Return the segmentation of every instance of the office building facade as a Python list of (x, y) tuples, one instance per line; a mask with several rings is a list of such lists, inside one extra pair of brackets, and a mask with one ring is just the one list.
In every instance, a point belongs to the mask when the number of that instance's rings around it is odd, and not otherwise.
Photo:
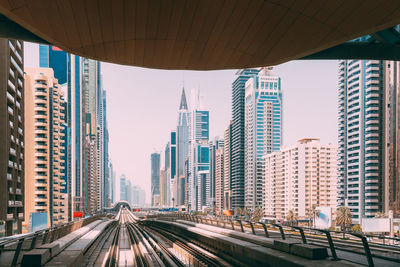
[(225, 168), (224, 163), (225, 159), (224, 154), (224, 147), (221, 147), (216, 150), (215, 155), (215, 208), (216, 214), (221, 215), (224, 208), (224, 172)]
[(232, 165), (231, 161), (232, 155), (232, 121), (231, 121), (225, 131), (224, 136), (224, 152), (223, 150), (224, 159), (223, 168), (224, 166), (223, 177), (223, 209), (232, 209), (232, 175), (231, 177), (232, 169)]
[(398, 190), (399, 186), (399, 149), (398, 145), (399, 127), (398, 119), (399, 109), (399, 62), (387, 61), (363, 60), (341, 60), (339, 64), (339, 178), (339, 194), (338, 201), (340, 206), (347, 206), (351, 209), (354, 223), (361, 223), (362, 218), (373, 218), (378, 211), (387, 213), (391, 209), (397, 216), (400, 212)]
[(244, 208), (244, 200), (245, 194), (244, 190), (245, 186), (245, 84), (250, 77), (259, 73), (259, 69), (242, 69), (235, 74), (238, 76), (232, 84), (232, 119), (231, 160), (232, 167), (231, 168), (231, 190), (232, 194), (231, 198), (232, 202), (231, 201), (232, 208), (240, 207)]
[(216, 164), (217, 166), (216, 157), (216, 153), (219, 148), (223, 148), (224, 144), (224, 140), (222, 138), (216, 137), (214, 139), (209, 142), (210, 147), (209, 150), (210, 156), (209, 154), (210, 168), (209, 195), (209, 201), (208, 199), (209, 208), (214, 208), (216, 204)]
[(281, 81), (279, 77), (272, 75), (272, 68), (266, 66), (258, 74), (249, 78), (245, 85), (245, 148), (244, 152), (245, 160), (245, 181), (244, 186), (245, 192), (245, 206), (253, 210), (257, 207), (261, 207), (263, 203), (264, 192), (263, 188), (262, 165), (262, 157), (266, 154), (271, 153), (280, 149), (282, 142), (282, 100)]
[(154, 200), (155, 196), (159, 196), (156, 198), (159, 198), (160, 194), (160, 154), (158, 153), (155, 153), (151, 154), (151, 204), (152, 206), (156, 205)]
[(187, 183), (188, 191), (188, 210), (200, 210), (210, 205), (209, 201), (210, 195), (210, 181), (209, 150), (209, 146), (208, 142), (209, 138), (209, 111), (204, 109), (201, 103), (197, 103), (193, 105), (194, 108), (191, 112), (189, 143), (189, 161), (188, 184)]

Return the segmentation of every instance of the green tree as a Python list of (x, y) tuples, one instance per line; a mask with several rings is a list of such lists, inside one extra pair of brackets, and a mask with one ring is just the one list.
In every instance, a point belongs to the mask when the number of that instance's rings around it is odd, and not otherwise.
[(294, 212), (293, 210), (289, 210), (288, 214), (287, 214), (286, 218), (289, 222), (290, 225), (293, 226), (297, 223), (297, 216)]
[[(350, 226), (352, 223), (352, 214), (350, 208), (343, 206), (341, 207), (339, 207), (336, 211), (336, 225), (338, 225), (340, 226), (342, 231), (346, 231), (346, 227)], [(345, 233), (343, 233), (343, 238), (345, 237)]]

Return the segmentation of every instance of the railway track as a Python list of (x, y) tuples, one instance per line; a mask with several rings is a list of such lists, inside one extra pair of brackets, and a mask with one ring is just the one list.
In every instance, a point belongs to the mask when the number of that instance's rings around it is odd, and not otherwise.
[[(136, 217), (128, 210), (122, 209), (117, 216), (118, 221), (99, 238), (93, 244), (84, 256), (84, 261), (80, 266), (96, 266), (95, 263), (100, 261), (103, 267), (126, 266), (135, 266), (139, 267), (148, 266), (160, 267), (171, 266), (175, 267), (192, 266), (233, 266), (226, 261), (220, 258), (209, 251), (196, 245), (188, 240), (162, 229), (152, 229), (141, 226)], [(101, 261), (95, 258), (103, 257)]]

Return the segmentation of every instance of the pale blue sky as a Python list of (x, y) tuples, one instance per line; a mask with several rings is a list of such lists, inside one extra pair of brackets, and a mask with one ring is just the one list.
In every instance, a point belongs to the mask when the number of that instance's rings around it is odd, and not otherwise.
[[(150, 201), (150, 154), (155, 151), (162, 152), (167, 142), (170, 131), (176, 127), (177, 117), (183, 78), (188, 99), (191, 88), (200, 88), (201, 93), (204, 97), (205, 106), (210, 110), (210, 137), (221, 136), (231, 117), (231, 85), (235, 78), (235, 70), (211, 71), (178, 71), (149, 69), (102, 63), (103, 85), (107, 92), (107, 113), (110, 138), (110, 154), (117, 173), (117, 191), (119, 191), (119, 176), (124, 172), (134, 185), (138, 185), (146, 190), (146, 200)], [(274, 67), (274, 74), (282, 77), (283, 103), (283, 145), (291, 145), (301, 138), (308, 137), (319, 137), (323, 143), (337, 143), (337, 61), (294, 61)], [(38, 66), (38, 45), (25, 43), (25, 66), (32, 67)]]

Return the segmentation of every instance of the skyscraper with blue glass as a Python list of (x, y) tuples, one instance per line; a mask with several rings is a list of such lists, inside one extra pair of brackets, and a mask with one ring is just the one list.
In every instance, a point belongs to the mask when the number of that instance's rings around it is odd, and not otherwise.
[[(187, 159), (189, 151), (189, 125), (190, 113), (188, 109), (187, 101), (185, 91), (183, 87), (182, 92), (181, 99), (178, 114), (177, 137), (177, 181), (179, 181), (185, 177), (185, 160)], [(176, 196), (184, 196), (185, 194), (184, 192), (180, 192), (185, 189), (178, 183), (176, 187), (177, 189)], [(177, 197), (177, 205), (184, 205), (185, 200), (184, 197)]]
[(230, 142), (231, 150), (231, 179), (230, 183), (231, 189), (231, 208), (242, 207), (244, 206), (244, 191), (245, 169), (245, 153), (244, 149), (245, 145), (245, 85), (248, 79), (254, 75), (258, 74), (260, 70), (258, 69), (243, 69), (236, 72), (237, 77), (232, 84), (232, 115), (231, 138)]
[(274, 76), (271, 74), (272, 68), (266, 67), (261, 70), (259, 74), (251, 76), (245, 84), (245, 154), (245, 207), (252, 209), (262, 206), (264, 193), (262, 169), (262, 159), (263, 155), (279, 150), (282, 143), (282, 100), (281, 81), (280, 77)]
[(210, 175), (209, 162), (209, 146), (208, 142), (209, 138), (209, 111), (204, 109), (199, 100), (198, 94), (192, 106), (190, 121), (189, 150), (189, 160), (188, 183), (187, 187), (188, 193), (188, 210), (200, 210), (207, 205), (210, 197), (209, 194)]

